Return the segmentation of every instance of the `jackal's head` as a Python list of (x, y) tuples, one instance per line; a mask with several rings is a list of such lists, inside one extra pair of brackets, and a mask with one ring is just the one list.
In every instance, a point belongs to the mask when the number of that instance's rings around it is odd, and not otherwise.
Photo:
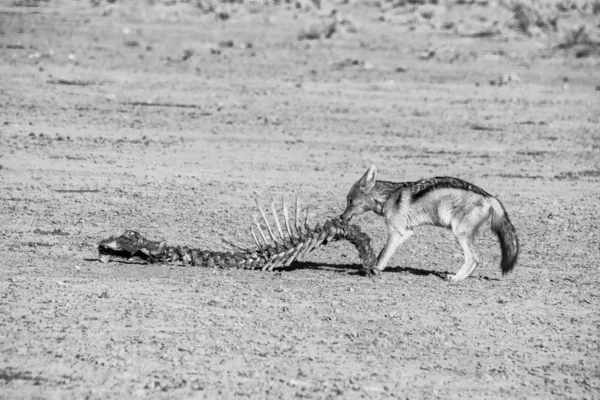
[(372, 194), (372, 191), (376, 181), (377, 170), (374, 164), (372, 165), (363, 176), (352, 187), (347, 196), (347, 206), (340, 218), (344, 221), (349, 221), (355, 216), (376, 209), (376, 201)]

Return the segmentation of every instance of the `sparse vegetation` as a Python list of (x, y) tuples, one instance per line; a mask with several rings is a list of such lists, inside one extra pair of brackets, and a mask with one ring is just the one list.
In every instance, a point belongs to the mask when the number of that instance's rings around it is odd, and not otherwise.
[(184, 50), (184, 53), (182, 57), (182, 61), (185, 61), (191, 58), (195, 53), (194, 49), (190, 48), (188, 48)]
[(557, 31), (558, 16), (555, 15), (545, 16), (540, 12), (538, 8), (533, 7), (531, 3), (520, 0), (516, 0), (509, 4), (508, 7), (512, 12), (514, 21), (511, 25), (516, 29), (527, 35), (532, 36), (532, 27), (536, 27), (542, 30), (552, 29), (553, 31)]
[(590, 38), (589, 34), (585, 25), (582, 25), (574, 29), (568, 30), (564, 35), (561, 41), (557, 46), (558, 48), (563, 49), (571, 49), (577, 46), (589, 46), (594, 45)]
[(12, 6), (21, 7), (38, 7), (42, 5), (47, 4), (51, 1), (49, 0), (13, 0), (11, 4)]
[(335, 19), (328, 21), (323, 21), (310, 24), (306, 27), (301, 30), (297, 36), (298, 40), (307, 40), (328, 39), (332, 37), (337, 30), (337, 22)]
[(567, 12), (571, 10), (575, 10), (579, 7), (578, 6), (576, 2), (572, 0), (561, 0), (556, 3), (556, 7), (559, 11), (563, 12)]
[(420, 13), (421, 17), (427, 20), (429, 20), (433, 18), (435, 14), (435, 9), (433, 8), (424, 8), (420, 10)]
[[(547, 37), (553, 45), (560, 41), (558, 48), (567, 48), (571, 45), (575, 46), (586, 38), (593, 38), (600, 26), (590, 20), (591, 16), (600, 14), (600, 0), (555, 0), (551, 1), (529, 0), (502, 0), (498, 2), (510, 13), (498, 14), (491, 19), (489, 15), (475, 14), (462, 20), (451, 20), (446, 18), (438, 23), (432, 23), (433, 19), (443, 14), (438, 6), (460, 6), (466, 10), (464, 15), (469, 15), (471, 10), (484, 10), (496, 3), (485, 0), (448, 0), (442, 3), (438, 0), (362, 0), (360, 6), (380, 8), (382, 13), (377, 20), (406, 27), (410, 31), (418, 30), (420, 24), (427, 24), (428, 29), (455, 30), (460, 36), (478, 38), (501, 36), (505, 27), (515, 30), (533, 38)], [(208, 14), (213, 14), (217, 20), (228, 21), (241, 13), (256, 14), (271, 8), (284, 8), (298, 15), (304, 14), (311, 19), (316, 11), (338, 3), (324, 3), (320, 0), (144, 0), (148, 6), (160, 5), (169, 6), (180, 4), (188, 4)], [(309, 24), (296, 36), (301, 40), (329, 39), (338, 32), (357, 33), (356, 26), (343, 23), (349, 19), (338, 18), (337, 24)], [(578, 32), (577, 29), (569, 29), (562, 38), (558, 39), (559, 23), (561, 27), (586, 24), (585, 31)], [(470, 18), (477, 21), (477, 26), (461, 30), (461, 24)], [(90, 0), (90, 4), (97, 6), (115, 2), (106, 0)], [(22, 0), (21, 4), (39, 4), (50, 0)], [(106, 15), (112, 15), (114, 8), (107, 8), (102, 12)], [(125, 6), (127, 2), (117, 2), (113, 5)], [(349, 0), (340, 0), (340, 4), (348, 4)]]

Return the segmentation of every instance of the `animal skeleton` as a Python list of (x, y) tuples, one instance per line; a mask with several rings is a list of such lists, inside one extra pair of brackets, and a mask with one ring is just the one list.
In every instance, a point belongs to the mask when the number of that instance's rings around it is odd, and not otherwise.
[(335, 241), (346, 240), (353, 244), (359, 252), (360, 258), (364, 268), (369, 269), (374, 265), (375, 259), (369, 236), (356, 225), (350, 225), (337, 218), (327, 220), (324, 224), (310, 228), (308, 221), (308, 209), (302, 219), (299, 197), (296, 200), (293, 221), (291, 221), (289, 209), (284, 197), (282, 209), (284, 225), (281, 223), (273, 199), (270, 204), (276, 231), (272, 228), (266, 213), (257, 200), (257, 206), (265, 226), (256, 218), (254, 224), (256, 231), (251, 226), (250, 233), (257, 248), (248, 248), (226, 241), (232, 246), (236, 248), (236, 252), (221, 252), (191, 248), (186, 246), (170, 246), (164, 241), (153, 241), (145, 238), (137, 231), (129, 230), (118, 236), (113, 236), (100, 242), (98, 248), (101, 261), (106, 262), (113, 258), (140, 258), (150, 263), (180, 262), (185, 265), (213, 267), (271, 270), (287, 266), (310, 253), (317, 247)]

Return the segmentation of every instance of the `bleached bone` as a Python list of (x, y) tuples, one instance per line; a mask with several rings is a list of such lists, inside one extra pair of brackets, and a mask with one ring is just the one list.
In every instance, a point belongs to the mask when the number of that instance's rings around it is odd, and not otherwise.
[(135, 231), (128, 230), (120, 236), (107, 238), (99, 243), (98, 247), (100, 259), (105, 262), (112, 258), (126, 258), (137, 257), (151, 263), (164, 262), (180, 262), (186, 265), (226, 268), (237, 268), (271, 270), (288, 265), (306, 255), (322, 244), (338, 240), (348, 240), (358, 249), (364, 268), (371, 268), (375, 262), (375, 256), (370, 244), (370, 239), (358, 226), (346, 224), (338, 218), (328, 220), (322, 226), (310, 227), (308, 220), (311, 213), (307, 210), (304, 218), (304, 229), (301, 225), (301, 215), (303, 211), (300, 206), (300, 200), (297, 196), (293, 225), (289, 222), (290, 211), (284, 196), (282, 203), (285, 226), (285, 233), (272, 199), (271, 208), (281, 241), (276, 237), (265, 212), (259, 203), (258, 207), (269, 234), (265, 233), (258, 218), (254, 216), (254, 224), (258, 230), (258, 236), (250, 226), (250, 234), (257, 248), (250, 249), (227, 240), (223, 241), (241, 250), (234, 252), (217, 252), (178, 246), (169, 246), (163, 241), (150, 241)]
[(262, 247), (259, 242), (253, 229), (250, 226), (250, 229), (251, 235), (258, 249), (262, 249)]
[(266, 214), (258, 201), (258, 199), (256, 199), (256, 203), (260, 213), (263, 218), (269, 234), (271, 238), (276, 245), (277, 241), (274, 235), (268, 220)]
[(309, 214), (310, 210), (308, 206), (307, 206), (306, 210), (306, 214), (304, 224), (304, 226), (307, 232), (311, 229), (310, 228), (308, 224), (309, 218)]
[[(260, 235), (265, 243), (265, 244), (267, 247), (271, 245), (270, 244), (268, 240), (267, 240), (263, 231), (256, 217), (254, 217), (254, 223), (258, 230), (260, 234)], [(259, 247), (260, 249), (260, 246)]]
[(295, 225), (296, 231), (299, 237), (303, 236), (302, 235), (302, 231), (300, 225), (300, 218), (299, 220), (300, 214), (300, 200), (299, 196), (296, 197), (295, 208)]
[(267, 218), (266, 214), (256, 198), (257, 207), (263, 218), (264, 222), (268, 229), (274, 245), (273, 250), (286, 249), (283, 251), (279, 251), (271, 256), (269, 261), (260, 269), (270, 271), (279, 266), (289, 266), (294, 261), (307, 255), (317, 247), (324, 243), (330, 235), (333, 239), (337, 233), (337, 229), (331, 229), (331, 232), (318, 226), (313, 229), (310, 228), (309, 221), (310, 212), (307, 207), (304, 218), (304, 230), (302, 229), (300, 220), (302, 212), (299, 196), (296, 198), (295, 221), (297, 232), (295, 236), (289, 226), (289, 222), (286, 216), (288, 214), (287, 205), (283, 197), (282, 202), (283, 212), (287, 230), (289, 235), (289, 242), (286, 241), (272, 195), (270, 205), (274, 221), (283, 243), (279, 243), (276, 239), (270, 227), (270, 223)]
[(313, 251), (315, 248), (319, 246), (324, 242), (328, 235), (328, 232), (324, 230), (324, 231), (320, 233), (316, 240), (311, 241), (311, 245), (310, 246), (305, 253), (306, 255)]
[(300, 242), (296, 247), (294, 250), (294, 251), (285, 264), (286, 268), (288, 266), (297, 259), (298, 255), (306, 244), (308, 243)]
[(262, 271), (268, 270), (271, 271), (280, 260), (285, 257), (285, 252), (281, 252), (281, 253), (276, 254), (273, 258), (262, 267)]
[(226, 239), (222, 239), (222, 241), (232, 247), (242, 251), (249, 251), (250, 249), (246, 247), (240, 245)]
[(308, 254), (315, 246), (316, 244), (320, 239), (320, 234), (316, 234), (313, 238), (312, 237), (309, 243), (306, 247), (305, 250), (298, 255), (298, 258), (301, 258)]
[(270, 205), (271, 209), (278, 232), (282, 240), (285, 241), (285, 237), (282, 230), (278, 215), (276, 209), (274, 200), (271, 196), (271, 201)]
[(285, 196), (282, 196), (283, 211), (285, 224), (286, 230), (291, 241), (294, 242), (294, 237), (292, 234), (289, 222), (289, 215), (288, 206), (286, 201)]

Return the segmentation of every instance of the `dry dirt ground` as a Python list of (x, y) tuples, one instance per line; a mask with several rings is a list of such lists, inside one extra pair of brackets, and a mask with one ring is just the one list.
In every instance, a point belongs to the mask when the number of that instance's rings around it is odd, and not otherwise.
[[(600, 194), (600, 69), (594, 55), (578, 58), (566, 51), (548, 52), (545, 40), (517, 33), (475, 38), (416, 24), (416, 29), (385, 20), (374, 6), (346, 4), (339, 7), (340, 14), (353, 18), (355, 27), (321, 40), (297, 40), (307, 22), (325, 11), (296, 12), (283, 5), (229, 15), (202, 12), (191, 4), (162, 5), (141, 3), (102, 5), (50, 2), (2, 2), (0, 48), (0, 398), (411, 398), (600, 398), (599, 230)], [(456, 285), (443, 279), (462, 264), (462, 253), (449, 231), (423, 227), (393, 258), (390, 269), (373, 279), (361, 276), (356, 251), (344, 242), (322, 247), (288, 269), (274, 273), (96, 261), (96, 243), (133, 227), (151, 238), (216, 250), (228, 250), (222, 238), (250, 244), (248, 229), (256, 212), (253, 198), (299, 193), (312, 208), (312, 224), (342, 212), (347, 191), (372, 162), (378, 166), (382, 180), (412, 180), (439, 175), (457, 176), (476, 184), (502, 199), (519, 234), (523, 250), (515, 272), (502, 279), (499, 269), (499, 246), (487, 228), (477, 244), (483, 264), (472, 277)], [(385, 225), (373, 214), (357, 219), (379, 250), (385, 239)], [(497, 12), (474, 5), (453, 11), (474, 15)], [(520, 78), (502, 86), (489, 84), (507, 73)]]

